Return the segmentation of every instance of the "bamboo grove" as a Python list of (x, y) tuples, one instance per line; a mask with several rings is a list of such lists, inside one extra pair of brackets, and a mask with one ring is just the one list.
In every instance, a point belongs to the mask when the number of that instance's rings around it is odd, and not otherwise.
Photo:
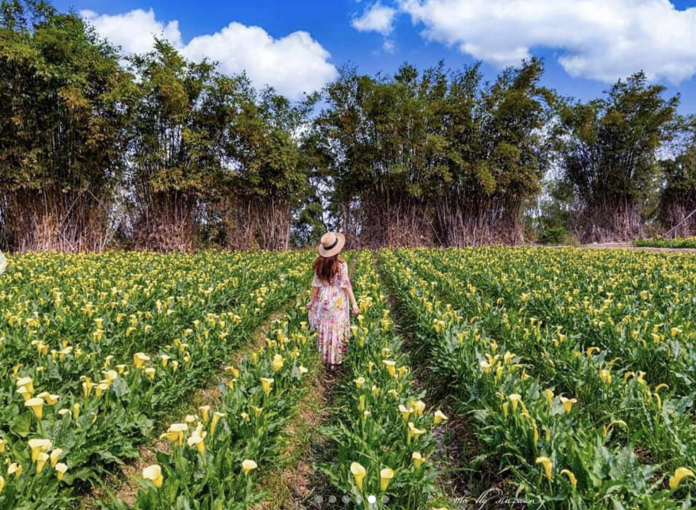
[(393, 76), (360, 74), (355, 68), (344, 67), (335, 81), (302, 102), (292, 102), (271, 89), (256, 90), (245, 75), (226, 76), (211, 62), (189, 62), (168, 41), (158, 39), (151, 53), (124, 57), (76, 15), (60, 13), (41, 0), (3, 0), (0, 12), (0, 247), (13, 251), (100, 251), (113, 247), (162, 251), (191, 251), (204, 247), (282, 249), (311, 242), (327, 228), (342, 229), (356, 246), (459, 246), (501, 243), (516, 244), (563, 230), (583, 242), (629, 240), (657, 231), (683, 236), (696, 235), (696, 195), (695, 122), (677, 114), (679, 97), (667, 97), (662, 86), (651, 84), (641, 71), (615, 84), (599, 99), (583, 102), (566, 98), (543, 86), (543, 62), (531, 58), (487, 81), (479, 64), (451, 70), (442, 64), (422, 71), (406, 63)]

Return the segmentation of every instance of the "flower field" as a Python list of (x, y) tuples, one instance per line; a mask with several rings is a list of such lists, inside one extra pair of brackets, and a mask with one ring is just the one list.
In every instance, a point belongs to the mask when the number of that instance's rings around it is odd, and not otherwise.
[(659, 238), (653, 239), (639, 239), (634, 242), (635, 246), (642, 247), (672, 248), (677, 249), (696, 249), (696, 237), (683, 237), (685, 238), (663, 239)]
[[(455, 509), (487, 488), (495, 488), (510, 498), (545, 508), (602, 509), (636, 508), (663, 509), (692, 508), (696, 489), (696, 426), (694, 419), (696, 371), (696, 260), (693, 256), (613, 250), (482, 248), (362, 251), (347, 253), (360, 314), (352, 319), (352, 334), (343, 370), (331, 381), (330, 412), (318, 428), (326, 455), (314, 466), (321, 476), (310, 481), (311, 494), (338, 496), (333, 505), (314, 498), (298, 508), (344, 508)], [(0, 510), (74, 508), (235, 510), (273, 507), (267, 480), (286, 448), (312, 382), (325, 378), (306, 316), (313, 253), (228, 252), (187, 255), (116, 253), (101, 255), (35, 254), (10, 257), (0, 285)], [(491, 487), (450, 483), (458, 471), (485, 480)], [(123, 465), (137, 465), (135, 476), (123, 475)], [(459, 456), (446, 455), (447, 441), (454, 443)], [(263, 337), (253, 340), (263, 324)]]
[(509, 484), (511, 493), (553, 508), (691, 508), (696, 450), (696, 429), (693, 418), (695, 365), (696, 259), (690, 256), (649, 254), (630, 251), (543, 250), (494, 248), (475, 250), (429, 250), (381, 252), (381, 262), (420, 339), (428, 348), (434, 370), (458, 400), (460, 411), (469, 417), (481, 452), (467, 468), (492, 470)]

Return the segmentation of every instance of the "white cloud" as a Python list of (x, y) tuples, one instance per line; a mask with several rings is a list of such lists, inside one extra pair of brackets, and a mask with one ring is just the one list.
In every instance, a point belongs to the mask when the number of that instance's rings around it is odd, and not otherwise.
[(121, 48), (126, 53), (142, 53), (152, 50), (154, 41), (153, 35), (165, 38), (175, 46), (179, 48), (183, 46), (177, 20), (166, 23), (156, 20), (154, 10), (145, 11), (140, 8), (126, 13), (114, 15), (102, 15), (90, 10), (82, 10), (79, 15), (93, 25), (99, 34)]
[(353, 28), (359, 31), (364, 32), (374, 31), (379, 33), (384, 36), (388, 36), (393, 30), (393, 22), (398, 10), (382, 5), (379, 1), (366, 8), (361, 16), (353, 18), (352, 23)]
[(424, 38), (457, 47), (464, 53), (498, 66), (516, 65), (523, 58), (528, 57), (533, 48), (549, 48), (563, 51), (558, 61), (570, 75), (611, 82), (643, 68), (651, 80), (666, 79), (676, 84), (696, 74), (696, 7), (678, 11), (669, 0), (398, 0), (400, 9), (410, 14), (413, 22), (424, 24)]
[(269, 85), (293, 100), (301, 99), (304, 92), (310, 93), (319, 90), (337, 76), (337, 70), (330, 61), (330, 53), (306, 32), (297, 31), (276, 40), (262, 28), (233, 22), (218, 32), (195, 37), (185, 45), (182, 39), (177, 20), (166, 23), (156, 20), (154, 10), (148, 11), (138, 10), (116, 15), (100, 15), (92, 11), (80, 11), (81, 16), (91, 23), (100, 34), (122, 48), (125, 53), (142, 53), (153, 49), (154, 35), (164, 36), (187, 57), (194, 60), (208, 59), (219, 62), (221, 71), (227, 73), (238, 73), (245, 71), (256, 87)]

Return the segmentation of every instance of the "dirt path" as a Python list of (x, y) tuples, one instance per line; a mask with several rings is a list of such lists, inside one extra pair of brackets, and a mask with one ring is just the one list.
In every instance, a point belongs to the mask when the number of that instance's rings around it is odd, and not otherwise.
[[(298, 429), (297, 440), (292, 448), (296, 459), (283, 470), (283, 475), (279, 490), (274, 493), (274, 500), (264, 505), (262, 510), (304, 510), (326, 508), (325, 502), (332, 505), (328, 492), (329, 486), (324, 474), (317, 466), (328, 461), (331, 451), (328, 438), (321, 432), (321, 427), (331, 422), (334, 398), (339, 382), (342, 377), (341, 373), (327, 373), (322, 366), (313, 387), (302, 403), (300, 409), (300, 422), (292, 425)], [(352, 280), (358, 257), (353, 257), (349, 264), (349, 274)], [(271, 481), (270, 487), (279, 486)]]

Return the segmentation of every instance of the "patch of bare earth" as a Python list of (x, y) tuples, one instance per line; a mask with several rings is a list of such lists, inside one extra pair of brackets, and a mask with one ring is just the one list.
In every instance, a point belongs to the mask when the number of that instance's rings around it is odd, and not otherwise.
[(327, 389), (323, 370), (320, 366), (307, 392), (300, 402), (296, 415), (286, 428), (287, 443), (274, 468), (264, 477), (262, 488), (268, 495), (267, 501), (254, 507), (254, 510), (295, 510), (307, 508), (304, 502), (312, 498), (315, 476), (313, 452), (320, 441), (318, 427), (325, 421), (327, 413)]

